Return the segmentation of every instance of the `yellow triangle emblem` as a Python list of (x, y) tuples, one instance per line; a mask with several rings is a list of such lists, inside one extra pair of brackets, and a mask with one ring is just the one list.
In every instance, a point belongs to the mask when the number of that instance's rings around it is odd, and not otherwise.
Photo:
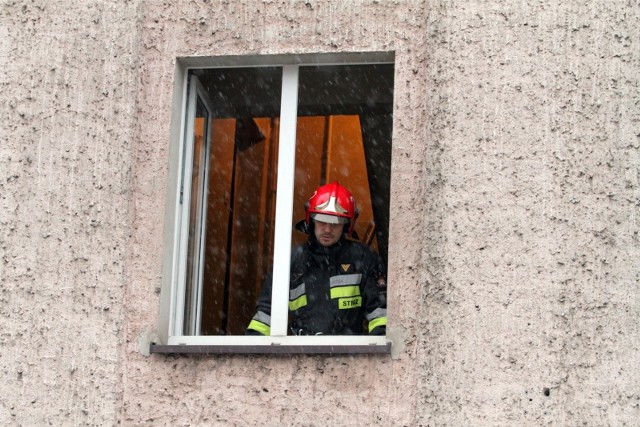
[(344, 272), (347, 272), (349, 269), (351, 265), (352, 264), (342, 264), (341, 266)]

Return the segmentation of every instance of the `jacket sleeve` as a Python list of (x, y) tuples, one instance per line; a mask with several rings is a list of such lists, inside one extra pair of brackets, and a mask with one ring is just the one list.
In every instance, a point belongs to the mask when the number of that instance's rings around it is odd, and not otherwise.
[(245, 335), (263, 335), (267, 336), (270, 335), (271, 303), (272, 275), (269, 274), (264, 283), (258, 298), (256, 312), (248, 326)]
[[(262, 287), (257, 303), (256, 313), (249, 324), (244, 335), (261, 335), (270, 336), (271, 310), (271, 301), (273, 274), (269, 273)], [(305, 256), (304, 253), (304, 245), (293, 248), (291, 255), (291, 264), (292, 268), (299, 265), (304, 265)], [(294, 280), (290, 275), (290, 283)]]
[(382, 261), (378, 255), (370, 250), (368, 258), (369, 258), (364, 285), (365, 303), (364, 301), (365, 315), (368, 325), (368, 333), (371, 335), (386, 335), (387, 316), (386, 295), (386, 275)]

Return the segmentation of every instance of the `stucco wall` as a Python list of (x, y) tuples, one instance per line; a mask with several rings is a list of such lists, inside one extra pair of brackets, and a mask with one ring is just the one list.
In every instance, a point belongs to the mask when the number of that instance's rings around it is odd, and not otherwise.
[(639, 11), (637, 2), (603, 1), (523, 2), (441, 2), (431, 11), (428, 27), (428, 141), (434, 140), (427, 166), (437, 172), (424, 204), (431, 207), (425, 214), (423, 313), (419, 329), (428, 332), (420, 338), (421, 358), (418, 415), (425, 424), (472, 425), (544, 425), (636, 425), (640, 411), (639, 249), (638, 216), (640, 204)]
[[(0, 1), (0, 350), (0, 424), (5, 425), (488, 425), (634, 425), (640, 415), (639, 242), (639, 29), (639, 5), (629, 1), (390, 1), (106, 1), (59, 1)], [(157, 326), (175, 57), (188, 56), (294, 53), (395, 50), (396, 70), (390, 252), (390, 327), (400, 350), (396, 356), (145, 356), (141, 350)]]
[(136, 9), (132, 3), (44, 1), (0, 1), (0, 390), (0, 425), (72, 425), (117, 423), (122, 393), (120, 354), (124, 339), (123, 305), (126, 286), (125, 263), (130, 223), (128, 206), (131, 199), (131, 153), (136, 120), (135, 95), (138, 83)]

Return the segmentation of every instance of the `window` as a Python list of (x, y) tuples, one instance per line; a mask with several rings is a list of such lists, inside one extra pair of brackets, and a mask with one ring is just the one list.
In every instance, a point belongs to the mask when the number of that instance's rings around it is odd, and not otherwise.
[[(218, 58), (180, 60), (177, 69), (173, 129), (166, 228), (167, 232), (161, 300), (160, 342), (152, 346), (153, 352), (388, 352), (387, 338), (378, 336), (288, 336), (289, 275), (291, 247), (306, 240), (307, 236), (294, 230), (294, 224), (304, 216), (304, 203), (319, 185), (336, 180), (350, 189), (356, 198), (360, 214), (355, 226), (359, 240), (376, 249), (386, 265), (388, 236), (393, 95), (393, 54), (387, 53)], [(255, 312), (256, 300), (265, 277), (271, 271), (274, 276), (271, 315), (271, 335), (266, 337), (244, 336), (244, 332)]]

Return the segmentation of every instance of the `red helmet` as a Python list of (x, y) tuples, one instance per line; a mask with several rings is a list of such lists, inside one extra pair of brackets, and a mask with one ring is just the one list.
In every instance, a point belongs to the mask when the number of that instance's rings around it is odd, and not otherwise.
[(306, 224), (311, 225), (310, 219), (316, 219), (319, 221), (330, 223), (349, 223), (347, 235), (351, 235), (354, 228), (357, 215), (357, 211), (355, 199), (350, 192), (336, 181), (318, 188), (305, 205), (306, 215)]

